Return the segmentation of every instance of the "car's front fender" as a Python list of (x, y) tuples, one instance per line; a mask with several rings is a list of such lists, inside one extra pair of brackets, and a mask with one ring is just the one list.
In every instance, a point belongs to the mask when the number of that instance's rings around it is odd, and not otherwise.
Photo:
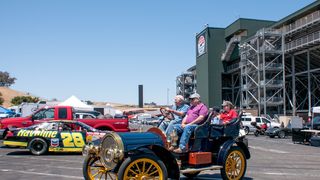
[(223, 165), (224, 159), (225, 159), (228, 152), (232, 146), (237, 146), (241, 148), (245, 154), (247, 160), (248, 158), (249, 160), (250, 156), (251, 156), (249, 151), (245, 144), (242, 142), (237, 142), (234, 140), (229, 140), (227, 141), (220, 146), (220, 150), (218, 154), (217, 163), (219, 165)]

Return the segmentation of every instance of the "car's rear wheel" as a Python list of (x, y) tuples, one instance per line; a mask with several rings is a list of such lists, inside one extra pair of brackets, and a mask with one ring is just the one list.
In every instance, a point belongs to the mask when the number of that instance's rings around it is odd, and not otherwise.
[(140, 155), (129, 157), (123, 162), (119, 169), (118, 174), (118, 179), (149, 179), (166, 180), (168, 177), (168, 175), (166, 167), (162, 161), (156, 156), (151, 154), (143, 154), (141, 155)]
[(279, 131), (278, 136), (278, 137), (282, 139), (285, 138), (285, 132), (283, 131)]
[(32, 139), (29, 144), (30, 152), (35, 155), (41, 155), (45, 154), (48, 150), (48, 146), (47, 142), (43, 139), (39, 138), (34, 138), (36, 139)]
[(84, 161), (83, 166), (83, 173), (85, 180), (106, 179), (116, 180), (117, 178), (116, 174), (110, 171), (108, 171), (108, 169), (104, 167), (99, 157), (87, 156)]
[(193, 178), (197, 176), (200, 172), (199, 170), (198, 172), (190, 173), (181, 173), (188, 178)]
[(243, 151), (240, 147), (231, 147), (225, 159), (223, 164), (223, 168), (220, 170), (222, 178), (226, 180), (238, 180), (242, 179), (245, 174), (247, 165), (246, 158)]
[(246, 135), (248, 135), (250, 131), (249, 128), (250, 127), (245, 126), (244, 129)]

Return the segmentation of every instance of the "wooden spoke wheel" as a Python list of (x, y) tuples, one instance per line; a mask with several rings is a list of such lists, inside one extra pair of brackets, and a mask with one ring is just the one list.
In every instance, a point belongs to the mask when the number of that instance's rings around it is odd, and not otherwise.
[(117, 175), (106, 168), (105, 168), (100, 160), (100, 159), (101, 158), (88, 156), (85, 160), (84, 162), (83, 169), (84, 178), (87, 180), (102, 180), (100, 179), (106, 180), (104, 179), (113, 180), (117, 180)]
[(247, 166), (246, 162), (246, 158), (241, 148), (237, 147), (232, 147), (229, 151), (223, 165), (223, 167), (221, 170), (221, 174), (223, 178), (224, 179), (233, 180), (237, 180), (242, 179), (246, 171), (246, 166)]
[(157, 157), (153, 155), (149, 154), (143, 154), (145, 155), (141, 155), (130, 157), (128, 157), (122, 164), (118, 172), (118, 179), (129, 180), (166, 180), (168, 175), (167, 174), (167, 170), (163, 162)]

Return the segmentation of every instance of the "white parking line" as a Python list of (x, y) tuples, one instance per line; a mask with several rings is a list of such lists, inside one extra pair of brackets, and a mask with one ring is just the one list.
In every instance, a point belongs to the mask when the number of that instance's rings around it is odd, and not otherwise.
[[(62, 169), (78, 170), (82, 170), (82, 168), (69, 167), (65, 166), (59, 166), (39, 164), (32, 164), (32, 166), (36, 166), (53, 168)], [(7, 165), (5, 166), (14, 165), (27, 166), (29, 165), (30, 167), (30, 163), (22, 163), (18, 162), (20, 163), (8, 162), (4, 162), (3, 164)]]
[(0, 169), (0, 171), (5, 172), (9, 172), (20, 173), (25, 174), (40, 175), (46, 176), (57, 177), (63, 178), (78, 179), (83, 179), (83, 177), (77, 176), (62, 175), (56, 174), (42, 173), (36, 172), (24, 171), (20, 171), (9, 169)]
[(81, 160), (78, 161), (68, 160), (48, 158), (36, 157), (26, 156), (28, 157), (24, 156), (18, 156), (8, 155), (10, 156), (6, 155), (0, 155), (0, 157), (20, 158), (32, 159), (39, 160), (43, 160), (54, 161), (67, 162), (78, 163), (82, 163), (83, 161), (84, 160), (79, 161)]
[(290, 152), (278, 150), (272, 149), (267, 149), (262, 147), (254, 146), (249, 146), (249, 148), (250, 148), (263, 151), (268, 152), (276, 153), (283, 154), (289, 153)]
[(301, 173), (301, 174), (294, 173), (290, 173), (274, 172), (266, 172), (262, 174), (268, 175), (283, 176), (298, 176), (302, 177), (300, 176), (305, 177), (320, 177), (320, 175), (318, 174), (305, 174)]

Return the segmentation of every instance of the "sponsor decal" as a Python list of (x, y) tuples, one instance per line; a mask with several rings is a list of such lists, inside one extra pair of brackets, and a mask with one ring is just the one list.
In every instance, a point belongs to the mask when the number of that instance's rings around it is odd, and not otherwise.
[(61, 135), (62, 142), (64, 147), (83, 147), (85, 144), (85, 140), (84, 142), (83, 135), (80, 133), (76, 132), (72, 133), (66, 132), (62, 132)]
[(59, 139), (58, 138), (54, 138), (52, 139), (51, 140), (51, 147), (58, 147), (59, 145)]
[(42, 131), (26, 130), (20, 130), (17, 134), (18, 137), (41, 137), (54, 138), (56, 137), (58, 132), (56, 131)]
[(201, 35), (198, 39), (197, 47), (198, 51), (198, 56), (200, 56), (205, 53), (206, 40), (205, 39), (204, 35)]

